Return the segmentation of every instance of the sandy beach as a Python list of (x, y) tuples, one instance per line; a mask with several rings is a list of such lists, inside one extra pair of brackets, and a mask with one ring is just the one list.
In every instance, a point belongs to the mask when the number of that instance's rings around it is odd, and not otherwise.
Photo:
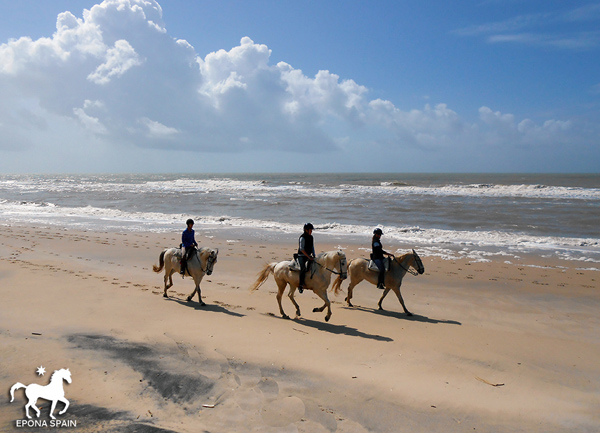
[[(405, 277), (401, 293), (414, 316), (407, 317), (392, 292), (383, 302), (385, 312), (376, 309), (381, 292), (365, 281), (355, 288), (352, 309), (346, 306), (343, 295), (330, 294), (333, 314), (329, 322), (312, 308), (323, 304), (311, 291), (296, 295), (303, 316), (290, 320), (280, 318), (272, 277), (254, 293), (248, 290), (265, 263), (288, 260), (295, 249), (296, 236), (283, 243), (261, 236), (196, 229), (199, 244), (220, 249), (213, 275), (205, 277), (201, 287), (205, 308), (185, 299), (194, 289), (192, 279), (175, 276), (169, 299), (162, 298), (163, 276), (151, 271), (162, 249), (179, 245), (179, 234), (78, 232), (56, 228), (1, 226), (0, 231), (0, 338), (2, 350), (0, 377), (6, 396), (0, 402), (0, 431), (59, 431), (63, 428), (24, 428), (15, 423), (25, 418), (23, 390), (17, 390), (12, 404), (8, 391), (15, 382), (47, 384), (52, 371), (69, 367), (73, 381), (63, 386), (71, 407), (57, 419), (77, 421), (70, 431), (95, 432), (493, 432), (597, 432), (600, 428), (600, 355), (598, 271), (580, 263), (528, 257), (477, 262), (424, 257), (425, 275)], [(349, 260), (369, 255), (363, 245), (315, 235), (318, 252), (342, 248)], [(49, 403), (40, 399), (41, 419), (48, 420)], [(412, 246), (385, 244), (389, 251), (407, 252)], [(293, 317), (292, 303), (284, 295), (283, 308)], [(43, 377), (35, 373), (41, 365), (48, 371)]]

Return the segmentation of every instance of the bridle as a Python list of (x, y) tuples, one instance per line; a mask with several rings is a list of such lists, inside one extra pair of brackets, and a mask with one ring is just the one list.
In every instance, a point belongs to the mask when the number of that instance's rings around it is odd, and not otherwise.
[[(342, 255), (338, 251), (338, 255), (340, 259), (340, 270), (339, 272), (329, 268), (319, 263), (315, 260), (315, 263), (326, 270), (334, 274), (339, 275), (342, 279), (346, 279), (347, 277), (347, 259)], [(346, 267), (345, 271), (344, 267)]]
[(417, 254), (413, 248), (412, 253), (413, 251), (413, 257), (417, 265), (418, 270), (416, 271), (410, 268), (410, 266), (406, 267), (395, 257), (394, 258), (394, 259), (399, 266), (407, 272), (413, 275), (414, 276), (418, 276), (418, 275), (423, 273), (424, 272), (424, 268), (421, 261), (419, 256)]
[(196, 255), (199, 261), (201, 271), (207, 275), (211, 275), (213, 270), (214, 263), (216, 262), (218, 253), (218, 250), (211, 250), (211, 251), (207, 259), (206, 265), (206, 269), (202, 269), (202, 261), (200, 256), (199, 255), (200, 250), (196, 249)]

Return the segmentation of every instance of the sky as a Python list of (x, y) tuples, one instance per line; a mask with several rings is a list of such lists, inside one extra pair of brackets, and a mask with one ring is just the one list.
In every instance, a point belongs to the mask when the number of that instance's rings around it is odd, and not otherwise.
[(506, 0), (455, 1), (260, 0), (256, 1), (150, 0), (0, 0), (0, 173), (203, 172), (600, 172), (600, 1)]

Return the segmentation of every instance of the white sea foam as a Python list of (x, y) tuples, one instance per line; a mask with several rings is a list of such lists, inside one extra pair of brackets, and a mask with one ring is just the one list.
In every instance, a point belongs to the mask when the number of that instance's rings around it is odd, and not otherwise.
[[(475, 231), (463, 230), (427, 229), (416, 226), (408, 227), (382, 226), (387, 242), (415, 245), (426, 248), (430, 255), (454, 257), (460, 256), (482, 261), (487, 256), (507, 254), (514, 255), (523, 251), (549, 251), (561, 258), (569, 260), (583, 260), (591, 262), (600, 262), (600, 239), (523, 235), (498, 231)], [(144, 230), (160, 232), (178, 230), (188, 215), (174, 213), (170, 214), (157, 212), (127, 212), (117, 209), (100, 208), (91, 206), (77, 207), (61, 207), (50, 203), (12, 202), (7, 200), (0, 202), (0, 211), (4, 222), (44, 224), (101, 230), (105, 229), (122, 230)], [(194, 217), (199, 227), (203, 226), (274, 230), (285, 233), (296, 233), (299, 225), (277, 221), (236, 217), (226, 215), (218, 216), (201, 216)], [(368, 239), (372, 231), (372, 226), (344, 224), (331, 222), (323, 224), (315, 224), (315, 232), (321, 234), (363, 236)]]
[(347, 195), (354, 196), (368, 195), (393, 196), (446, 196), (469, 197), (503, 197), (578, 200), (600, 200), (600, 188), (591, 188), (552, 186), (533, 184), (507, 185), (497, 184), (482, 184), (427, 186), (419, 186), (409, 185), (403, 182), (382, 182), (378, 185), (345, 184), (333, 185), (316, 185), (305, 182), (289, 182), (285, 184), (270, 183), (263, 180), (240, 180), (228, 178), (200, 179), (180, 179), (133, 182), (106, 182), (101, 178), (87, 181), (79, 178), (59, 178), (32, 177), (18, 181), (11, 179), (0, 179), (0, 190), (5, 189), (17, 190), (23, 193), (46, 192), (82, 192), (89, 191), (112, 192), (153, 193), (187, 193), (208, 194), (215, 192), (222, 194), (237, 194), (247, 192), (254, 194), (286, 194), (304, 196), (334, 197)]

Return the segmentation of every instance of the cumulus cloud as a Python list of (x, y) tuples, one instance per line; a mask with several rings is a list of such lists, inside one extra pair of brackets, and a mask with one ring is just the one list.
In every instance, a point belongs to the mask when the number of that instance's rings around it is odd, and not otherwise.
[(108, 142), (142, 148), (187, 150), (196, 152), (281, 151), (349, 151), (369, 143), (394, 149), (412, 147), (431, 149), (487, 144), (544, 144), (573, 133), (577, 126), (568, 121), (550, 119), (540, 124), (482, 107), (476, 122), (468, 122), (445, 104), (426, 105), (422, 108), (404, 111), (385, 99), (369, 100), (369, 88), (324, 69), (311, 78), (284, 61), (271, 65), (271, 49), (244, 36), (238, 45), (201, 56), (187, 41), (171, 37), (162, 20), (162, 9), (155, 0), (106, 0), (77, 16), (70, 12), (58, 14), (54, 35), (34, 40), (25, 36), (0, 45), (0, 131), (0, 149), (28, 148), (36, 145), (30, 130), (42, 131), (52, 119), (64, 119), (64, 128), (79, 128), (64, 135), (79, 138), (83, 133)]

